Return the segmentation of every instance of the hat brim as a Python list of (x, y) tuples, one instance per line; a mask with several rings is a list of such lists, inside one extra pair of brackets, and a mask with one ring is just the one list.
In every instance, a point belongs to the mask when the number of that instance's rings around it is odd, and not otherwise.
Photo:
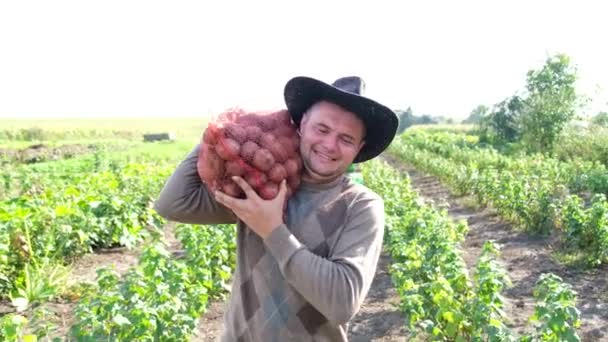
[(358, 163), (369, 160), (377, 156), (387, 148), (395, 137), (398, 126), (398, 117), (391, 109), (377, 102), (366, 97), (344, 91), (331, 85), (309, 77), (296, 77), (288, 81), (284, 89), (284, 97), (287, 108), (295, 124), (299, 127), (303, 114), (315, 103), (324, 100), (338, 105), (358, 116), (363, 122), (366, 128), (365, 144), (353, 162)]

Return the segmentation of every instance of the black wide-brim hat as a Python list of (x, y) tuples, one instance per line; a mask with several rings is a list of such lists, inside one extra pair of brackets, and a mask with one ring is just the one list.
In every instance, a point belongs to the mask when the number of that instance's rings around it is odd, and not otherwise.
[(357, 115), (363, 122), (366, 128), (365, 144), (353, 162), (358, 163), (369, 160), (377, 156), (387, 148), (395, 137), (398, 126), (398, 117), (391, 109), (369, 98), (362, 96), (366, 84), (360, 77), (354, 76), (344, 77), (337, 80), (331, 85), (312, 78), (299, 76), (288, 81), (284, 89), (284, 97), (287, 108), (295, 124), (299, 127), (304, 113), (314, 104), (323, 100), (333, 103)]

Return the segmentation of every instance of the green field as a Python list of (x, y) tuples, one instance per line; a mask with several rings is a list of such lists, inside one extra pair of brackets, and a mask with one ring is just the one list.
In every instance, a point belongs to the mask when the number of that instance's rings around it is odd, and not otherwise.
[(155, 118), (151, 119), (131, 118), (119, 119), (113, 118), (103, 119), (0, 119), (0, 147), (9, 148), (21, 148), (26, 147), (32, 142), (51, 144), (83, 143), (93, 140), (120, 139), (141, 140), (144, 133), (152, 133), (175, 132), (177, 139), (197, 139), (206, 125), (207, 118), (198, 119), (194, 118)]
[[(0, 341), (40, 340), (187, 341), (195, 335), (210, 302), (224, 300), (235, 264), (235, 229), (228, 225), (202, 227), (167, 222), (151, 208), (169, 174), (201, 138), (205, 121), (192, 119), (96, 120), (13, 120), (2, 122), (0, 133)], [(580, 321), (591, 322), (587, 312), (578, 313), (572, 287), (555, 274), (535, 275), (536, 293), (518, 298), (537, 308), (552, 308), (525, 329), (525, 335), (512, 329), (502, 296), (511, 283), (499, 261), (498, 244), (486, 243), (473, 268), (466, 266), (461, 249), (469, 228), (466, 222), (452, 222), (445, 212), (423, 202), (415, 189), (408, 173), (378, 160), (361, 165), (364, 184), (383, 196), (387, 218), (385, 249), (391, 256), (390, 271), (408, 333), (430, 334), (428, 339), (450, 341), (485, 340), (508, 341), (575, 340)], [(395, 139), (387, 152), (398, 162), (435, 176), (455, 194), (475, 200), (478, 206), (488, 206), (502, 221), (510, 223), (531, 240), (553, 238), (556, 259), (567, 260), (563, 267), (599, 270), (608, 263), (608, 173), (604, 165), (573, 143), (563, 144), (579, 158), (507, 154), (482, 143), (469, 126), (416, 126)], [(109, 268), (104, 256), (110, 250), (121, 263), (132, 252), (138, 261), (124, 265), (123, 273)], [(143, 142), (143, 133), (177, 132), (175, 141)], [(99, 269), (97, 277), (74, 265), (84, 258), (95, 261), (87, 268)], [(56, 310), (56, 302), (65, 306), (62, 311)], [(175, 248), (180, 248), (181, 257), (175, 257)]]

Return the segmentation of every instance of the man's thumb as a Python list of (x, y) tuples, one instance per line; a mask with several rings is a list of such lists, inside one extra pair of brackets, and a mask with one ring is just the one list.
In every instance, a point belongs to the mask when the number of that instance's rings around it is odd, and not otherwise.
[(285, 179), (281, 182), (279, 192), (279, 197), (280, 195), (283, 200), (286, 197), (287, 191), (286, 179)]

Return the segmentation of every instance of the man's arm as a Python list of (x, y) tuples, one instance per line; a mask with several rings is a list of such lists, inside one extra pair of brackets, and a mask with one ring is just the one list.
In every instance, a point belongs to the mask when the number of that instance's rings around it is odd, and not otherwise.
[(384, 207), (382, 199), (377, 197), (359, 200), (354, 206), (351, 218), (340, 237), (332, 255), (326, 259), (316, 255), (299, 242), (284, 224), (275, 229), (265, 240), (266, 245), (271, 253), (277, 260), (282, 273), (285, 278), (299, 293), (332, 323), (343, 324), (349, 321), (357, 312), (369, 290), (374, 276), (382, 245), (384, 226)]
[(197, 145), (180, 164), (167, 181), (158, 198), (155, 202), (154, 208), (160, 215), (169, 220), (185, 223), (198, 224), (211, 224), (232, 223), (236, 223), (236, 216), (228, 209), (220, 204), (218, 204), (202, 182), (198, 174), (197, 167), (198, 156), (200, 145)]

